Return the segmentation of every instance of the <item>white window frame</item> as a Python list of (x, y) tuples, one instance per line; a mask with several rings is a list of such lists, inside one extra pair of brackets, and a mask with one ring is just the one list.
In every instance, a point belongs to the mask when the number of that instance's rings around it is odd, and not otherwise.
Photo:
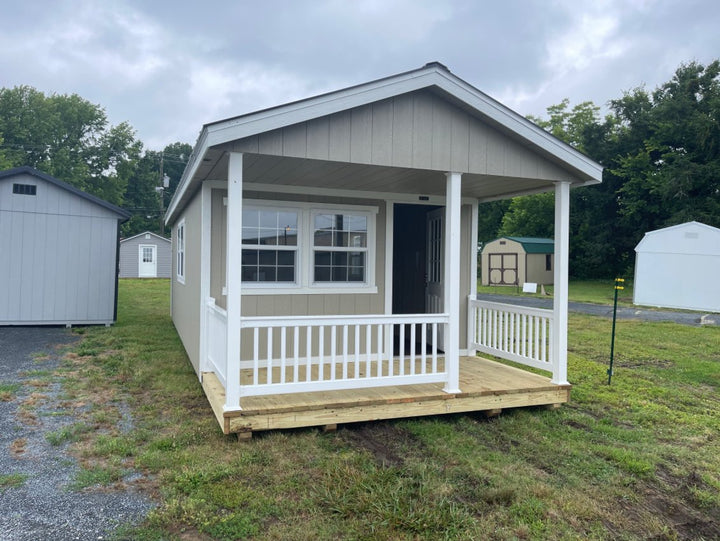
[[(376, 227), (378, 207), (362, 205), (342, 205), (318, 203), (245, 199), (243, 208), (285, 211), (292, 210), (298, 212), (298, 236), (296, 250), (296, 284), (284, 282), (242, 282), (242, 288), (251, 294), (264, 295), (289, 294), (366, 294), (377, 293), (376, 276), (375, 268), (377, 259)], [(314, 253), (313, 236), (315, 214), (344, 214), (363, 215), (367, 217), (366, 270), (364, 282), (321, 282), (313, 283)]]
[(249, 249), (294, 251), (295, 255), (295, 282), (268, 282), (252, 281), (248, 282), (242, 281), (242, 287), (251, 289), (274, 288), (295, 288), (301, 284), (302, 263), (300, 258), (301, 250), (300, 246), (303, 226), (303, 209), (292, 206), (279, 205), (269, 202), (257, 202), (253, 200), (249, 200), (243, 206), (243, 213), (247, 210), (269, 211), (276, 212), (295, 212), (297, 215), (297, 240), (296, 245), (289, 247), (285, 245), (278, 246), (274, 245), (241, 245), (241, 250)]
[(176, 227), (176, 278), (178, 283), (185, 284), (186, 249), (186, 236), (185, 219), (183, 218)]

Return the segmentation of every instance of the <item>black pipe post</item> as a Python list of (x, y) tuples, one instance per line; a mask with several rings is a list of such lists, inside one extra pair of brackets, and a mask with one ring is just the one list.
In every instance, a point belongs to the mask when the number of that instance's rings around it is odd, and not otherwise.
[(624, 289), (624, 286), (620, 285), (620, 284), (624, 283), (624, 279), (620, 278), (616, 278), (614, 288), (614, 299), (613, 316), (612, 327), (611, 342), (610, 359), (610, 363), (609, 367), (607, 371), (608, 377), (608, 385), (610, 385), (613, 372), (614, 352), (615, 333), (616, 325), (617, 300), (618, 296), (618, 291)]

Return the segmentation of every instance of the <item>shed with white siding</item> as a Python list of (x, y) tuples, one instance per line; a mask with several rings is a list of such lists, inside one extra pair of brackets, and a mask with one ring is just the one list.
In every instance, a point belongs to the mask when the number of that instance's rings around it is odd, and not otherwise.
[(66, 183), (30, 167), (20, 167), (0, 172), (0, 300), (0, 325), (49, 325), (112, 324), (116, 318), (119, 231), (119, 225), (128, 219), (129, 214), (118, 207), (82, 191)]
[(119, 274), (120, 278), (171, 278), (171, 240), (151, 232), (146, 231), (120, 241), (120, 261)]
[(693, 221), (645, 233), (644, 237), (636, 247), (636, 258), (634, 284), (634, 304), (716, 312), (720, 312), (720, 281), (717, 276), (720, 265), (720, 229)]

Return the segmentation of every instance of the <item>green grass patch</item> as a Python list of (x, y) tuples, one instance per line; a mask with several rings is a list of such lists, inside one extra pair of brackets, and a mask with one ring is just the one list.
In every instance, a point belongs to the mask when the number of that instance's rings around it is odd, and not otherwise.
[[(575, 280), (568, 283), (568, 296), (570, 301), (598, 304), (614, 304), (614, 280)], [(543, 298), (552, 298), (555, 288), (551, 285), (545, 287), (546, 296), (541, 295), (539, 286), (536, 294), (523, 293), (521, 286), (482, 286), (478, 280), (478, 293), (503, 295), (524, 296)], [(624, 289), (618, 291), (618, 305), (627, 306), (633, 306), (633, 285), (631, 279), (624, 282)]]
[(80, 440), (82, 436), (88, 433), (93, 428), (82, 422), (77, 422), (72, 424), (64, 426), (54, 431), (48, 432), (45, 436), (47, 441), (54, 446), (58, 446), (70, 442), (76, 442)]
[(4, 383), (0, 382), (0, 401), (7, 402), (13, 400), (20, 389), (22, 387), (20, 383), (14, 383), (16, 382), (8, 383)]
[[(720, 328), (629, 321), (618, 322), (613, 385), (606, 385), (611, 321), (572, 313), (569, 322), (569, 380), (574, 384), (570, 403), (555, 411), (533, 408), (506, 411), (490, 421), (481, 414), (453, 415), (341, 426), (335, 434), (306, 429), (260, 433), (244, 445), (222, 435), (168, 316), (168, 283), (163, 281), (121, 280), (117, 326), (82, 328), (82, 340), (64, 361), (62, 376), (67, 400), (85, 405), (79, 426), (57, 435), (58, 441), (71, 441), (85, 466), (76, 479), (76, 487), (119, 485), (133, 468), (144, 472), (159, 504), (138, 527), (126, 527), (116, 536), (123, 539), (290, 539), (299, 540), (352, 539), (432, 540), (439, 539), (550, 539), (567, 540), (714, 539), (720, 537)], [(601, 282), (570, 290), (577, 300), (606, 303), (613, 284)], [(129, 404), (132, 426), (121, 430), (119, 400)]]
[(0, 493), (4, 492), (5, 490), (14, 488), (18, 488), (24, 485), (28, 477), (26, 474), (14, 473), (16, 474), (0, 474)]

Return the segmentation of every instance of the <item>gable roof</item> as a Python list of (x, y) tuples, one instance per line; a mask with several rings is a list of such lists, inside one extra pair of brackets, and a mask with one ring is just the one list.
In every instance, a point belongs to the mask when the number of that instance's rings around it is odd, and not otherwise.
[(164, 242), (169, 243), (171, 242), (170, 239), (157, 234), (150, 231), (144, 231), (133, 236), (119, 240), (121, 244), (137, 238), (148, 234), (151, 235), (157, 239)]
[(647, 232), (634, 249), (637, 253), (648, 252), (674, 254), (687, 254), (720, 255), (720, 229), (696, 221), (692, 221)]
[(128, 220), (131, 214), (123, 209), (112, 204), (93, 195), (87, 193), (67, 183), (31, 167), (27, 166), (22, 166), (0, 172), (0, 180), (5, 179), (23, 174), (32, 176), (45, 181), (106, 209), (118, 215), (122, 222)]
[[(526, 253), (531, 254), (550, 254), (554, 253), (554, 240), (547, 238), (524, 237), (504, 236), (506, 237), (501, 237), (490, 242), (495, 242), (503, 239), (507, 239), (521, 244)], [(485, 246), (490, 245), (489, 241)]]
[(199, 181), (196, 176), (209, 148), (278, 129), (423, 89), (432, 89), (442, 94), (445, 98), (491, 125), (520, 140), (529, 147), (561, 164), (573, 173), (578, 181), (575, 185), (595, 184), (601, 181), (602, 167), (591, 159), (456, 76), (443, 65), (432, 61), (421, 68), (332, 92), (204, 125), (176, 191), (166, 213), (166, 223), (170, 223), (194, 192)]

